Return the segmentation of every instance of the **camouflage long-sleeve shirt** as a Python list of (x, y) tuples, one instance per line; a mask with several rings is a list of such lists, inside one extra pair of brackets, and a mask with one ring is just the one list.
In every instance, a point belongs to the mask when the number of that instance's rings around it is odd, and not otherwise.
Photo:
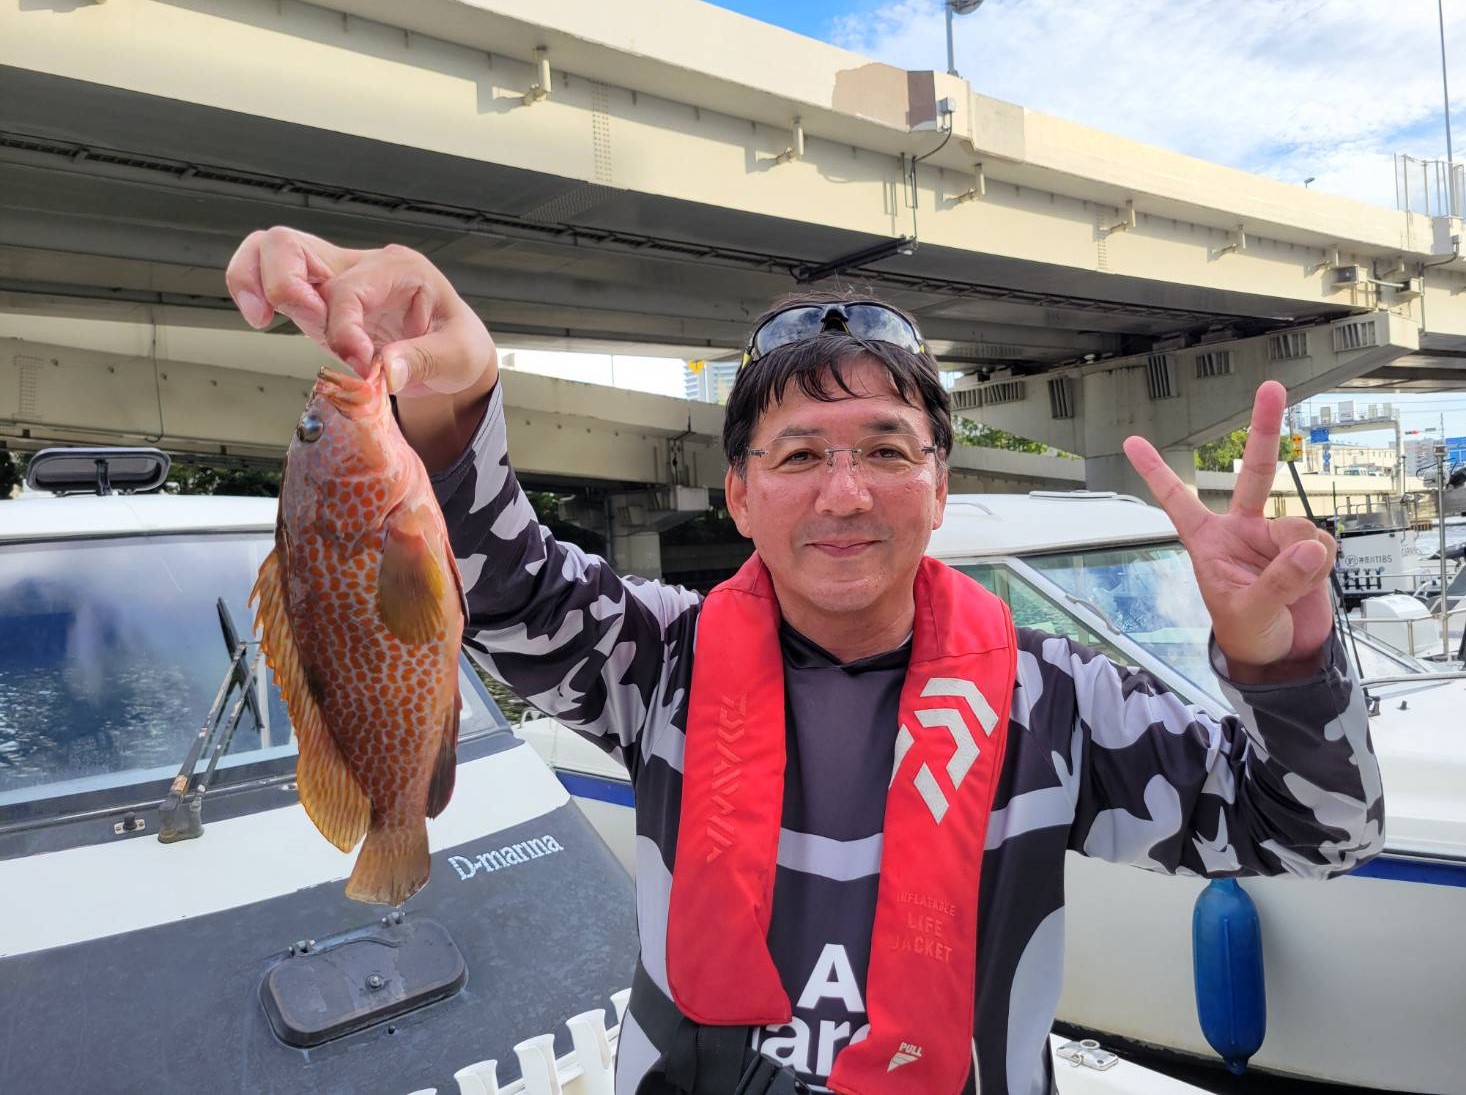
[[(1046, 1040), (1058, 1001), (1062, 962), (1064, 861), (1069, 850), (1161, 871), (1219, 875), (1287, 873), (1321, 879), (1347, 870), (1382, 845), (1383, 801), (1362, 695), (1336, 642), (1314, 677), (1286, 685), (1247, 687), (1227, 683), (1219, 654), (1212, 659), (1237, 715), (1219, 718), (1186, 703), (1146, 674), (1062, 638), (1022, 628), (1005, 761), (986, 840), (980, 894), (973, 1075), (964, 1090), (989, 1095), (1049, 1092), (1053, 1082)], [(678, 1019), (666, 989), (665, 928), (680, 809), (684, 729), (701, 597), (685, 589), (616, 575), (605, 561), (555, 541), (537, 521), (508, 463), (501, 392), (496, 391), (470, 451), (436, 480), (471, 608), (466, 642), (482, 665), (533, 706), (595, 740), (627, 765), (635, 790), (640, 969), (620, 1041), (617, 1093), (631, 1095), (665, 1048)], [(879, 874), (885, 793), (893, 756), (898, 698), (910, 646), (844, 666), (796, 633), (784, 629), (788, 758), (770, 948), (795, 1008), (792, 1024), (753, 1032), (753, 1042), (820, 1090), (841, 1047), (863, 1036), (865, 979)]]

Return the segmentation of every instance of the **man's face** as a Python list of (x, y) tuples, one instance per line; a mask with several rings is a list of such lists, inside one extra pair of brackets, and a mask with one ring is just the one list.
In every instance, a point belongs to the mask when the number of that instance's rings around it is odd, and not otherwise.
[[(909, 606), (914, 575), (934, 528), (940, 525), (947, 493), (946, 476), (931, 454), (908, 474), (894, 477), (861, 466), (852, 468), (849, 453), (836, 453), (834, 468), (819, 467), (793, 475), (778, 473), (765, 458), (749, 456), (744, 478), (730, 470), (726, 482), (728, 507), (740, 531), (751, 539), (770, 572), (785, 616), (793, 621), (895, 612)], [(827, 437), (829, 447), (854, 447), (871, 435), (897, 431), (915, 434), (922, 444), (932, 444), (932, 430), (925, 411), (901, 401), (883, 365), (866, 358), (842, 371), (855, 396), (824, 403), (807, 397), (795, 383), (786, 388), (783, 401), (766, 410), (754, 429), (751, 448), (766, 448), (778, 438), (806, 434)]]

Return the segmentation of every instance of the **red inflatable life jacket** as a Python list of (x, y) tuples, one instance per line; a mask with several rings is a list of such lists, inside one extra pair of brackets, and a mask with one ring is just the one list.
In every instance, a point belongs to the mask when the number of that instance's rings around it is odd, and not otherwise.
[[(899, 727), (884, 819), (880, 878), (866, 988), (869, 1035), (839, 1052), (828, 1084), (843, 1095), (958, 1095), (971, 1069), (976, 971), (978, 892), (986, 830), (1002, 762), (1016, 665), (1016, 639), (1007, 605), (973, 580), (930, 558), (922, 559), (916, 578), (912, 653), (899, 704)], [(778, 635), (779, 609), (768, 572), (756, 554), (733, 578), (713, 589), (701, 608), (687, 727), (680, 825), (669, 908), (666, 958), (670, 990), (681, 1013), (701, 1025), (758, 1026), (790, 1022), (792, 1009), (767, 945), (780, 832), (786, 745), (783, 665)]]

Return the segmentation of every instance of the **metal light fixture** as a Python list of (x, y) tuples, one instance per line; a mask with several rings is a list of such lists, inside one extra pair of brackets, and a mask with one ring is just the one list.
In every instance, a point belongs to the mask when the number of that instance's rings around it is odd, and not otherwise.
[(1316, 181), (1316, 177), (1311, 176), (1302, 181), (1305, 188), (1308, 188), (1310, 184), (1314, 181)]
[(912, 255), (916, 249), (918, 240), (910, 236), (901, 236), (881, 242), (816, 266), (801, 268), (795, 272), (796, 281), (803, 283), (815, 282), (829, 276), (860, 268), (869, 264), (899, 255)]
[(955, 67), (953, 35), (953, 16), (970, 14), (978, 9), (984, 0), (947, 0), (944, 4), (946, 23), (946, 38), (947, 44), (948, 74), (954, 76), (959, 75)]

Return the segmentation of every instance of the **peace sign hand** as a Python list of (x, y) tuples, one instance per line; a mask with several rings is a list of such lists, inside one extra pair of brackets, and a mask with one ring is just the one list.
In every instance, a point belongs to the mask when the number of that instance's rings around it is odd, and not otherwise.
[(1191, 559), (1200, 591), (1210, 613), (1215, 637), (1233, 678), (1244, 683), (1295, 677), (1319, 667), (1319, 655), (1333, 630), (1333, 610), (1327, 581), (1337, 552), (1334, 539), (1303, 516), (1269, 519), (1262, 515), (1274, 479), (1286, 389), (1274, 380), (1258, 387), (1241, 469), (1227, 514), (1213, 513), (1187, 488), (1148, 441), (1133, 436), (1124, 441), (1125, 454), (1173, 523)]

